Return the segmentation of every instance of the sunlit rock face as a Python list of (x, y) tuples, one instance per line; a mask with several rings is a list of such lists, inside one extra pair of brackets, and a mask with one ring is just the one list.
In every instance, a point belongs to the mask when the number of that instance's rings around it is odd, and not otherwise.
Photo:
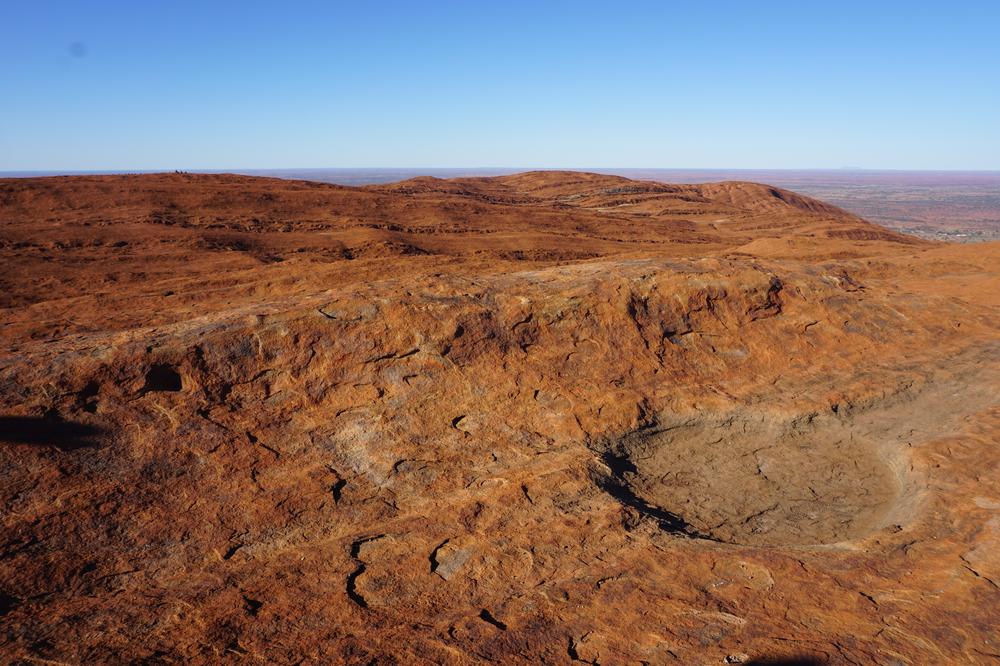
[(14, 663), (186, 662), (563, 663), (735, 663), (777, 658), (836, 663), (979, 663), (1000, 652), (994, 629), (1000, 600), (1000, 448), (1000, 247), (941, 245), (897, 235), (814, 199), (752, 183), (665, 185), (583, 173), (543, 172), (493, 178), (412, 181), (360, 189), (250, 177), (177, 174), (0, 180), (0, 255), (3, 262), (0, 329), (0, 655)]

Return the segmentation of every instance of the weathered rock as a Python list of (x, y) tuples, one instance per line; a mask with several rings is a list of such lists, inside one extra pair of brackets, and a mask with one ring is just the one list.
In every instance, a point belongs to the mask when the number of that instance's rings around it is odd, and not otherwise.
[(5, 264), (0, 341), (0, 654), (7, 662), (292, 662), (717, 663), (792, 658), (843, 663), (986, 663), (1000, 653), (995, 628), (1000, 599), (996, 553), (1000, 474), (1000, 245), (946, 246), (899, 236), (819, 202), (755, 184), (672, 186), (586, 174), (542, 173), (490, 179), (422, 180), (362, 189), (230, 176), (157, 175), (0, 181), (0, 258)]

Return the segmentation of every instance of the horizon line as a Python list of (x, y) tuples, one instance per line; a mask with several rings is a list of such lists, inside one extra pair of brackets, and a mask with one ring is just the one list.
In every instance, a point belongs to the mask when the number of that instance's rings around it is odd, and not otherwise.
[(72, 175), (76, 174), (109, 175), (168, 173), (180, 172), (212, 174), (235, 173), (254, 171), (262, 172), (349, 171), (357, 172), (370, 171), (506, 171), (519, 172), (542, 171), (568, 171), (585, 172), (616, 171), (660, 171), (733, 172), (737, 171), (754, 172), (843, 172), (904, 173), (1000, 173), (1000, 169), (957, 169), (929, 168), (919, 169), (852, 167), (638, 167), (631, 166), (605, 167), (471, 166), (404, 166), (348, 167), (330, 166), (326, 167), (188, 167), (86, 168), (0, 169), (0, 175), (24, 174), (41, 175)]

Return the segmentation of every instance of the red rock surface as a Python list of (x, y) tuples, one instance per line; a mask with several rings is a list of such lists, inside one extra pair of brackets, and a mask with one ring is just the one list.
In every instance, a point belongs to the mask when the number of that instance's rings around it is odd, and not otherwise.
[(424, 178), (365, 189), (237, 176), (155, 175), (0, 180), (0, 258), (3, 262), (0, 380), (0, 657), (10, 663), (303, 663), (734, 663), (786, 658), (826, 663), (994, 663), (1000, 653), (1000, 446), (1000, 245), (951, 246), (900, 236), (816, 200), (751, 182), (675, 186), (580, 173), (548, 172), (446, 181)]

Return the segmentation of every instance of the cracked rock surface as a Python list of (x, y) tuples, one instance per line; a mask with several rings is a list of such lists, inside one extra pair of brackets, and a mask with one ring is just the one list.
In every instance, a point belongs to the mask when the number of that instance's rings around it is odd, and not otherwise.
[(0, 180), (0, 346), (0, 661), (7, 663), (749, 663), (786, 658), (837, 664), (996, 663), (1000, 645), (1000, 244), (952, 246), (902, 237), (819, 201), (750, 182), (675, 186), (567, 171), (490, 178), (430, 179), (359, 188), (235, 176), (185, 174)]

